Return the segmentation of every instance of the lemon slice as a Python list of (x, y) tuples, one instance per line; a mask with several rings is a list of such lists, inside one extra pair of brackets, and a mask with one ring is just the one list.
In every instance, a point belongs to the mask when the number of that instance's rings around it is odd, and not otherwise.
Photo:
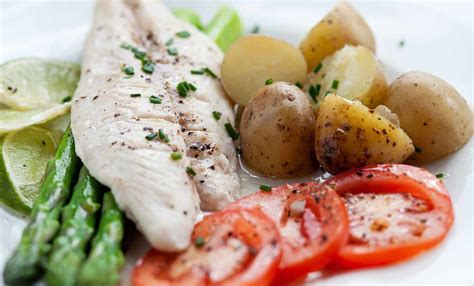
[(0, 66), (0, 134), (22, 129), (29, 126), (43, 123), (68, 111), (73, 94), (80, 76), (80, 66), (76, 64), (62, 61), (31, 58), (26, 58), (8, 62)]
[(0, 195), (0, 201), (15, 210), (24, 214), (29, 214), (33, 203), (38, 195), (38, 190), (45, 172), (48, 160), (54, 156), (58, 144), (53, 133), (46, 129), (35, 127), (31, 127), (11, 133), (0, 139), (0, 180), (1, 184)]

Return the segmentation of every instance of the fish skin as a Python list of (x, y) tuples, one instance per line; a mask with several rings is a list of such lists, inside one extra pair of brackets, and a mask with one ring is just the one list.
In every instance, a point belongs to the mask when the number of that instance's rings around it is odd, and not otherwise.
[[(119, 205), (134, 222), (154, 248), (169, 252), (184, 250), (189, 245), (191, 234), (200, 206), (207, 211), (221, 208), (239, 196), (240, 185), (237, 173), (237, 160), (234, 147), (223, 126), (226, 121), (235, 122), (231, 102), (226, 96), (218, 79), (203, 75), (191, 75), (190, 69), (208, 67), (218, 75), (223, 55), (215, 44), (193, 27), (175, 18), (159, 1), (121, 1), (99, 0), (96, 4), (94, 22), (84, 49), (81, 78), (74, 96), (71, 112), (71, 126), (76, 142), (76, 152), (95, 178), (111, 189)], [(140, 60), (136, 59), (131, 51), (119, 47), (125, 43), (137, 47), (145, 51), (156, 64), (154, 73), (150, 74), (142, 72)], [(193, 83), (198, 89), (185, 98), (181, 98), (176, 91), (176, 85), (183, 80)], [(159, 139), (147, 140), (145, 136), (162, 128), (169, 138), (169, 144)], [(177, 57), (168, 55), (166, 43), (172, 36), (179, 53)], [(133, 67), (135, 74), (129, 78), (121, 69), (124, 64)], [(182, 40), (174, 34), (185, 29), (191, 33), (191, 37)], [(161, 104), (151, 104), (149, 98), (153, 95), (162, 98)], [(172, 160), (171, 152), (181, 152), (184, 156), (179, 160)], [(212, 111), (222, 112), (222, 119), (217, 121), (212, 117)], [(192, 166), (197, 176), (189, 176), (185, 170)], [(129, 95), (138, 93), (142, 95), (136, 98)]]

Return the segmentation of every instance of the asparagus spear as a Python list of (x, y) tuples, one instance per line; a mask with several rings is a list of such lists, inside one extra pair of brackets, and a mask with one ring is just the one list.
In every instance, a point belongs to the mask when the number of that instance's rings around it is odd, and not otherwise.
[(94, 234), (96, 222), (99, 214), (100, 204), (103, 194), (101, 190), (101, 186), (89, 173), (85, 167), (82, 167), (79, 177), (78, 182), (74, 188), (71, 200), (64, 209), (62, 215), (62, 226), (59, 234), (54, 240), (52, 249), (48, 262), (48, 267), (46, 275), (46, 279), (49, 286), (64, 286), (75, 285), (78, 274), (82, 263), (86, 257), (86, 246)]
[(120, 270), (125, 261), (124, 256), (121, 250), (121, 243), (124, 233), (124, 219), (123, 214), (118, 207), (111, 193), (109, 192), (104, 195), (102, 210), (102, 214), (98, 231), (93, 240), (92, 244), (92, 248), (88, 258), (82, 267), (78, 279), (79, 286), (86, 286), (90, 285), (103, 286), (116, 285), (120, 277)]
[(242, 24), (238, 14), (235, 10), (227, 6), (222, 6), (216, 13), (209, 24), (204, 28), (204, 32), (225, 52), (241, 35), (243, 31)]
[(59, 228), (59, 218), (62, 207), (69, 197), (71, 186), (78, 170), (79, 161), (75, 153), (75, 148), (73, 136), (69, 128), (68, 128), (61, 140), (54, 158), (48, 163), (45, 178), (39, 190), (39, 196), (33, 206), (29, 223), (23, 232), (21, 240), (14, 252), (6, 264), (3, 275), (4, 280), (7, 284), (18, 285), (31, 284), (41, 276), (44, 271), (44, 259), (49, 252), (51, 247), (50, 243)]

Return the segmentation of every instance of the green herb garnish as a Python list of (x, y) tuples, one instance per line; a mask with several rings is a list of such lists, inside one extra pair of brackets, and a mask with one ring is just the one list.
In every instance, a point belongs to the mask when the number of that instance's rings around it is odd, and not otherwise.
[(321, 70), (323, 66), (322, 63), (320, 63), (315, 67), (316, 68), (312, 71), (316, 74)]
[(259, 33), (260, 29), (261, 28), (257, 25), (256, 25), (252, 28), (251, 33), (255, 34)]
[(308, 91), (308, 92), (310, 96), (313, 100), (316, 104), (317, 102), (317, 96), (318, 96), (320, 92), (321, 86), (322, 85), (318, 84), (316, 85), (311, 85)]
[(188, 166), (186, 169), (187, 174), (189, 174), (191, 176), (195, 176), (196, 174), (196, 173), (193, 168)]
[(195, 91), (198, 89), (194, 85), (188, 82), (184, 81), (178, 84), (176, 88), (177, 88), (178, 94), (182, 97), (187, 97), (189, 91)]
[(127, 75), (134, 75), (134, 68), (131, 66), (124, 66), (120, 69)]
[(150, 133), (149, 135), (148, 133), (145, 137), (146, 139), (150, 141), (154, 139), (158, 136), (157, 133)]
[(440, 179), (443, 179), (445, 175), (443, 173), (439, 173), (435, 175), (437, 176), (436, 177)]
[(237, 140), (239, 137), (239, 135), (233, 127), (231, 123), (229, 122), (224, 124), (226, 130), (228, 134), (231, 138), (233, 140)]
[(154, 63), (150, 61), (146, 61), (144, 64), (143, 62), (142, 69), (145, 73), (149, 74), (153, 73), (155, 66), (155, 64)]
[(174, 40), (175, 39), (171, 38), (164, 44), (167, 46), (169, 46), (173, 44)]
[(202, 248), (200, 247), (204, 246), (205, 242), (204, 238), (200, 236), (199, 236), (195, 239), (194, 243), (197, 248)]
[(159, 97), (152, 95), (149, 99), (150, 103), (155, 104), (160, 104), (162, 103), (162, 99)]
[(146, 57), (146, 52), (138, 50), (139, 49), (133, 48), (132, 51), (134, 54), (135, 58), (142, 60)]
[(134, 93), (129, 95), (132, 97), (141, 97), (141, 94), (139, 93)]
[(187, 38), (191, 36), (191, 34), (187, 31), (180, 31), (182, 32), (177, 32), (176, 35), (177, 36), (180, 38)]
[(220, 120), (222, 113), (221, 113), (217, 111), (213, 111), (212, 114), (213, 116), (216, 121)]
[(419, 146), (414, 146), (416, 154), (417, 153), (421, 153), (422, 152), (422, 148), (418, 147)]
[(72, 96), (67, 96), (62, 99), (62, 103), (70, 102), (72, 100)]
[(159, 138), (165, 142), (165, 143), (169, 143), (169, 141), (170, 141), (168, 136), (164, 133), (163, 129), (159, 129), (158, 134)]
[(265, 82), (265, 85), (269, 85), (273, 83), (273, 79), (269, 78), (271, 79), (267, 79)]
[(199, 75), (203, 75), (204, 74), (204, 70), (202, 69), (193, 69), (192, 71), (191, 69), (191, 74)]
[(339, 81), (337, 80), (333, 80), (332, 85), (332, 89), (337, 90), (339, 83)]
[(272, 191), (272, 186), (265, 184), (261, 184), (259, 188), (260, 190), (270, 192), (268, 191)]
[(171, 47), (173, 48), (168, 48), (167, 51), (169, 55), (176, 56), (178, 55), (178, 51), (177, 48)]
[(206, 67), (203, 69), (204, 73), (205, 73), (213, 78), (217, 78), (217, 75), (211, 70), (207, 67)]
[(170, 155), (173, 160), (180, 160), (182, 157), (182, 153), (178, 152), (172, 152), (171, 155)]
[(295, 83), (295, 85), (301, 89), (303, 88), (303, 84), (302, 83), (298, 81), (298, 82)]

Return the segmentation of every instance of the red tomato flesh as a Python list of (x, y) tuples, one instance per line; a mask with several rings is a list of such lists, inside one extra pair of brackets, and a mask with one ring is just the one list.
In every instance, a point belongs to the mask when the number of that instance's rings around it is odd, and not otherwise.
[(329, 187), (321, 187), (316, 182), (291, 185), (286, 185), (272, 189), (272, 191), (260, 191), (245, 197), (229, 205), (224, 209), (240, 209), (260, 207), (276, 224), (281, 236), (283, 249), (283, 256), (279, 266), (279, 271), (276, 280), (280, 284), (303, 277), (308, 273), (319, 270), (331, 261), (341, 247), (346, 243), (348, 235), (348, 218), (343, 202), (337, 194)]
[(444, 238), (453, 222), (454, 217), (450, 198), (442, 182), (426, 170), (411, 166), (410, 165), (383, 165), (358, 169), (340, 174), (325, 182), (324, 185), (331, 187), (344, 198), (350, 221), (350, 232), (348, 244), (340, 250), (335, 262), (339, 266), (353, 268), (381, 265), (395, 262), (409, 258), (435, 246)]
[(134, 269), (133, 278), (133, 285), (137, 286), (186, 285), (269, 285), (275, 275), (282, 253), (279, 234), (273, 222), (258, 209), (217, 212), (206, 217), (196, 225), (192, 237), (194, 244), (182, 253), (178, 254), (167, 254), (152, 250), (147, 253)]

